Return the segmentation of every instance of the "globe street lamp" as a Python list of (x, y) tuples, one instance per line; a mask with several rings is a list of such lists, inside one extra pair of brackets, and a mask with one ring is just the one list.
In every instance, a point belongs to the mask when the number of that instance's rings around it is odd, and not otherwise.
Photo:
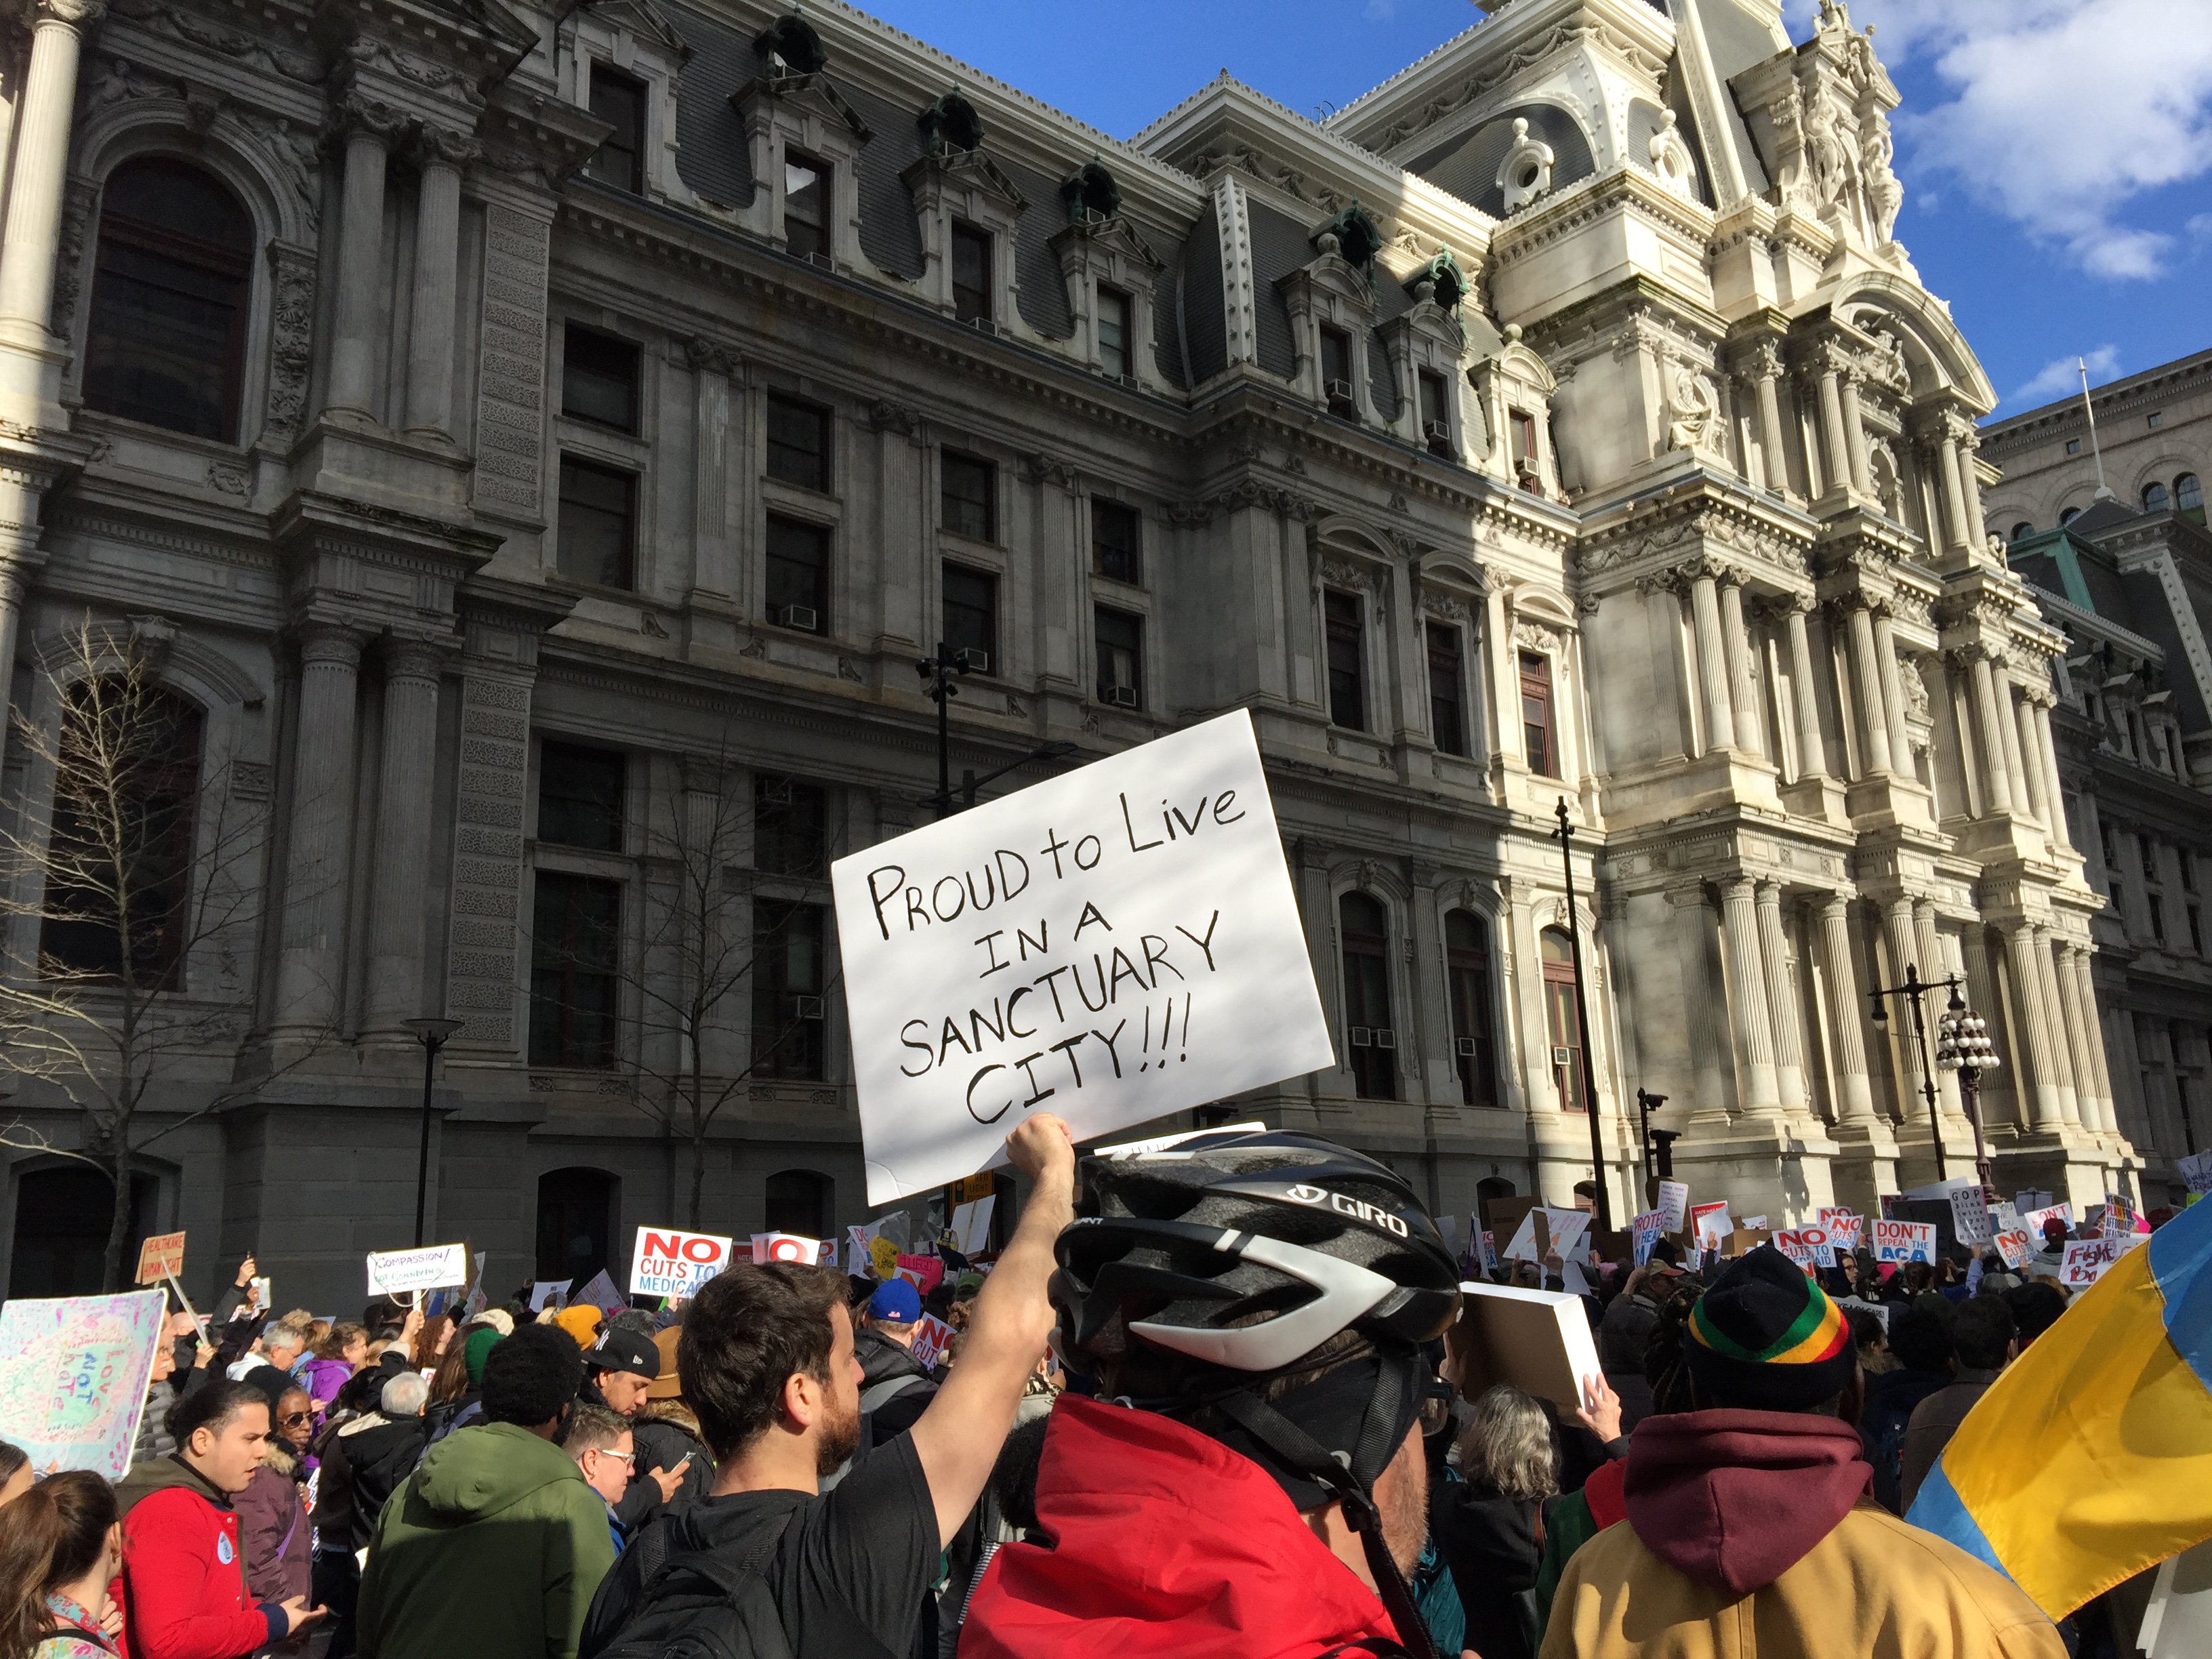
[(1956, 977), (1948, 981), (1951, 994), (1945, 1011), (1939, 1019), (1935, 1064), (1941, 1069), (1956, 1072), (1964, 1107), (1975, 1136), (1976, 1167), (1986, 1201), (1995, 1201), (1990, 1161), (1986, 1152), (1977, 1104), (1982, 1072), (1998, 1068), (2002, 1064), (1987, 1034), (1987, 1021), (1972, 1012), (1960, 995)]

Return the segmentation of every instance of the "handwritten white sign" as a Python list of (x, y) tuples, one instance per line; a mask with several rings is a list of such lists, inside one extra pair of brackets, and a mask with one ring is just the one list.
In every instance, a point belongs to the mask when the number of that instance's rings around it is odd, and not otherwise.
[(2199, 1194), (2212, 1193), (2212, 1150), (2177, 1160), (2176, 1170), (2182, 1176), (2189, 1191)]
[(1680, 1232), (1686, 1224), (1688, 1195), (1687, 1183), (1662, 1180), (1657, 1183), (1656, 1204), (1664, 1218), (1663, 1230), (1669, 1232)]
[(2102, 1238), (2070, 1242), (2066, 1245), (2060, 1270), (2061, 1283), (2070, 1290), (2093, 1285), (2124, 1251), (2124, 1247), (2118, 1238)]
[(1954, 1235), (1960, 1243), (1972, 1247), (1990, 1243), (1992, 1234), (1985, 1197), (1978, 1188), (1960, 1188), (1949, 1195), (1953, 1213)]
[(1031, 1109), (1056, 1112), (1085, 1139), (1335, 1063), (1249, 716), (1241, 709), (837, 860), (831, 872), (871, 1205), (932, 1189), (1001, 1159), (1003, 1138)]
[(698, 1288), (727, 1267), (732, 1258), (732, 1237), (683, 1231), (671, 1228), (641, 1227), (637, 1232), (629, 1290), (631, 1294), (686, 1298), (696, 1294)]
[(367, 1287), (368, 1295), (401, 1295), (430, 1288), (465, 1286), (469, 1281), (468, 1252), (465, 1244), (455, 1243), (399, 1250), (369, 1253), (367, 1256)]

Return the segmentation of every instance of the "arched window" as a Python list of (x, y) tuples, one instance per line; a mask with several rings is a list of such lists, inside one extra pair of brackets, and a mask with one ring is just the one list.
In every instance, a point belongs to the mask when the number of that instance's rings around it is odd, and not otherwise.
[(141, 990), (173, 990), (191, 931), (194, 805), (198, 785), (202, 716), (193, 705), (135, 676), (79, 681), (64, 699), (46, 871), (46, 911), (40, 938), (41, 974), (48, 979), (117, 981), (126, 973)]
[(1583, 1085), (1578, 1006), (1572, 962), (1572, 942), (1563, 928), (1545, 929), (1540, 939), (1541, 974), (1544, 985), (1550, 1055), (1561, 1110), (1586, 1111), (1588, 1104)]
[(92, 409), (204, 438), (235, 442), (255, 234), (250, 216), (228, 189), (198, 167), (166, 156), (126, 161), (109, 176), (101, 196), (98, 249), (83, 374), (84, 400)]
[(2168, 510), (2170, 501), (2169, 492), (2164, 483), (2154, 482), (2145, 487), (2142, 494), (2142, 510), (2147, 513), (2163, 512)]
[(2031, 522), (2024, 520), (2014, 524), (2011, 529), (2009, 539), (2016, 542), (2027, 538), (2033, 533), (2033, 526)]
[(2062, 527), (2069, 525), (2080, 515), (2082, 509), (2076, 507), (2069, 507), (2063, 510), (2059, 517), (2059, 523)]
[(1452, 910), (1445, 918), (1447, 987), (1456, 1070), (1465, 1105), (1496, 1106), (1500, 1104), (1495, 1066), (1490, 955), (1486, 927), (1482, 919), (1467, 910)]
[(765, 1230), (819, 1239), (827, 1236), (830, 1185), (828, 1178), (814, 1171), (796, 1170), (775, 1172), (768, 1177), (765, 1188)]
[(538, 1179), (537, 1198), (536, 1278), (541, 1280), (569, 1279), (577, 1290), (610, 1265), (612, 1219), (613, 1178), (605, 1170), (586, 1167), (568, 1167), (548, 1171)]
[(1356, 892), (1345, 894), (1340, 902), (1340, 933), (1343, 961), (1346, 1051), (1359, 1098), (1395, 1099), (1395, 1054), (1396, 1037), (1390, 1015), (1388, 921), (1382, 905), (1369, 895)]
[(2203, 509), (2203, 489), (2199, 477), (2193, 473), (2184, 473), (2177, 477), (2174, 483), (2174, 503), (2176, 510), (2185, 513), (2193, 512), (2201, 515)]

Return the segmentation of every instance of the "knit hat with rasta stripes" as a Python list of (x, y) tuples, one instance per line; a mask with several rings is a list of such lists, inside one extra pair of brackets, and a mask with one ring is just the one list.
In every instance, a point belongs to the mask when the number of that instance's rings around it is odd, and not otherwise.
[(1819, 1406), (1848, 1387), (1858, 1365), (1855, 1343), (1842, 1310), (1802, 1268), (1770, 1245), (1761, 1245), (1726, 1267), (1691, 1313), (1684, 1354), (1692, 1376), (1718, 1405), (1759, 1410), (1799, 1411)]

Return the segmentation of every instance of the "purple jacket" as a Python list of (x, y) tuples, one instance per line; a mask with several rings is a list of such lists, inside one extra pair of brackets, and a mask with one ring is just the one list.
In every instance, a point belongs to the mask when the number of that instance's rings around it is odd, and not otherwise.
[(326, 1407), (335, 1398), (343, 1386), (355, 1373), (353, 1366), (342, 1358), (316, 1358), (307, 1362), (299, 1372), (299, 1379), (319, 1409)]

